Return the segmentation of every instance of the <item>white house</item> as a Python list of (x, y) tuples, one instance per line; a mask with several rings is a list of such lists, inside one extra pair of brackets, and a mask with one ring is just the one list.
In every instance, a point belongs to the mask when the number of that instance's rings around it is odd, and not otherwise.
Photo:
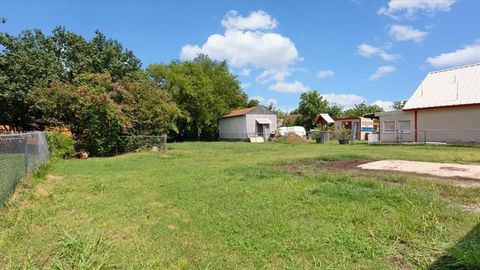
[(257, 107), (235, 110), (226, 115), (222, 116), (219, 120), (219, 138), (222, 140), (241, 140), (256, 137), (262, 137), (265, 139), (269, 138), (271, 132), (277, 130), (277, 116), (275, 112), (273, 112), (262, 106), (257, 106)]
[(374, 114), (380, 119), (380, 141), (443, 142), (480, 142), (480, 63), (471, 65), (431, 72), (426, 77), (406, 103), (402, 110)]

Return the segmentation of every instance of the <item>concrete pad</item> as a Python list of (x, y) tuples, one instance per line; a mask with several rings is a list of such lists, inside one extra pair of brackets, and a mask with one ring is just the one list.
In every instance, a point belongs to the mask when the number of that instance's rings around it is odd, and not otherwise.
[(456, 177), (480, 180), (480, 165), (464, 165), (449, 163), (417, 162), (419, 161), (391, 160), (382, 160), (363, 164), (358, 166), (363, 169), (373, 170), (377, 170), (398, 171), (412, 173), (425, 174), (442, 177)]

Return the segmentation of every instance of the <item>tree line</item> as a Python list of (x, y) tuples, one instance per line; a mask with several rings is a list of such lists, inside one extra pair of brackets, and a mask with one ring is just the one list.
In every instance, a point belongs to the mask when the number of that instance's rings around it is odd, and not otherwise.
[(0, 124), (11, 131), (42, 130), (53, 127), (67, 127), (72, 133), (80, 148), (90, 152), (94, 155), (109, 155), (113, 153), (118, 135), (153, 135), (168, 134), (171, 139), (180, 140), (215, 139), (217, 133), (218, 117), (234, 109), (248, 106), (247, 95), (241, 90), (239, 80), (229, 72), (226, 62), (213, 61), (206, 56), (200, 55), (195, 60), (183, 62), (176, 61), (166, 64), (153, 64), (142, 70), (140, 61), (131, 51), (126, 49), (117, 41), (106, 37), (98, 30), (90, 41), (62, 27), (56, 27), (49, 36), (37, 29), (24, 31), (16, 36), (0, 32)]
[[(133, 52), (124, 48), (120, 42), (109, 38), (99, 31), (89, 40), (62, 27), (56, 27), (48, 36), (38, 29), (22, 31), (18, 36), (0, 32), (0, 125), (12, 131), (42, 130), (54, 127), (66, 127), (71, 131), (80, 149), (88, 151), (94, 155), (113, 155), (118, 135), (156, 135), (167, 134), (171, 140), (215, 140), (218, 135), (218, 118), (234, 109), (260, 105), (258, 101), (250, 100), (242, 90), (236, 76), (231, 73), (225, 61), (213, 61), (205, 55), (200, 55), (191, 61), (181, 61), (174, 60), (169, 63), (152, 64), (143, 69), (140, 61)], [(300, 123), (310, 129), (317, 114), (327, 112), (333, 116), (362, 114), (382, 110), (377, 106), (359, 105), (344, 112), (340, 106), (329, 104), (317, 91), (302, 93), (298, 109), (293, 112), (301, 114)], [(277, 110), (281, 116), (285, 114)], [(271, 103), (270, 109), (275, 109)]]

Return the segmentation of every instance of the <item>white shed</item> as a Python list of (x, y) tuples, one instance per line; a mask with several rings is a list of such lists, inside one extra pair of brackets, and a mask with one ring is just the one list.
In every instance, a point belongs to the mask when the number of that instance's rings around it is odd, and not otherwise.
[(242, 140), (254, 137), (262, 137), (266, 139), (269, 137), (271, 132), (277, 130), (277, 117), (276, 113), (262, 106), (257, 106), (257, 107), (235, 110), (226, 115), (222, 116), (219, 120), (219, 136), (220, 140)]

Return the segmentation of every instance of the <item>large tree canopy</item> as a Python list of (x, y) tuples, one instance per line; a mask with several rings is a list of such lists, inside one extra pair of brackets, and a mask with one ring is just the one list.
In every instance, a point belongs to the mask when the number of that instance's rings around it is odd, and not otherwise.
[(383, 112), (384, 110), (380, 107), (377, 105), (367, 105), (367, 104), (363, 102), (364, 103), (357, 104), (352, 108), (344, 111), (344, 115), (347, 117), (360, 117), (364, 115), (373, 113), (378, 112)]
[(36, 87), (28, 96), (34, 106), (33, 112), (40, 116), (37, 125), (58, 125), (67, 126), (72, 132), (80, 147), (94, 155), (108, 155), (113, 154), (119, 136), (132, 134), (139, 135), (159, 135), (177, 131), (175, 124), (180, 112), (167, 91), (162, 90), (153, 82), (137, 79), (133, 81), (128, 79), (118, 82), (114, 82), (109, 74), (88, 74), (79, 75), (72, 83), (57, 81), (52, 82), (49, 86)]
[(395, 110), (399, 110), (403, 109), (403, 108), (405, 105), (407, 101), (405, 100), (396, 100), (398, 101), (394, 101), (392, 106), (390, 107)]
[(182, 140), (201, 139), (216, 139), (218, 130), (218, 118), (233, 109), (247, 106), (247, 96), (241, 89), (240, 84), (236, 77), (228, 71), (228, 66), (225, 61), (219, 62), (213, 61), (204, 55), (200, 55), (192, 61), (187, 61), (183, 62), (173, 61), (169, 64), (154, 64), (147, 67), (147, 72), (150, 77), (170, 92), (181, 111), (181, 115), (177, 122), (177, 126), (179, 130), (178, 139)]
[(113, 81), (118, 81), (126, 77), (132, 76), (140, 70), (140, 62), (131, 51), (125, 50), (119, 42), (107, 38), (97, 30), (93, 39), (88, 41), (79, 35), (68, 31), (61, 27), (57, 27), (52, 31), (52, 35), (46, 36), (38, 29), (24, 31), (16, 37), (5, 33), (0, 33), (0, 84), (0, 123), (5, 124), (16, 130), (27, 130), (37, 128), (34, 124), (37, 116), (32, 113), (32, 104), (27, 98), (30, 91), (37, 86), (46, 86), (54, 81), (71, 82), (79, 75), (85, 73), (110, 73)]
[(338, 117), (343, 109), (339, 106), (334, 104), (329, 104), (327, 100), (322, 97), (316, 90), (302, 93), (300, 98), (299, 107), (291, 114), (299, 114), (302, 116), (297, 119), (295, 124), (303, 126), (308, 130), (312, 129), (315, 125), (314, 123), (321, 112), (322, 113), (327, 113), (334, 118)]

